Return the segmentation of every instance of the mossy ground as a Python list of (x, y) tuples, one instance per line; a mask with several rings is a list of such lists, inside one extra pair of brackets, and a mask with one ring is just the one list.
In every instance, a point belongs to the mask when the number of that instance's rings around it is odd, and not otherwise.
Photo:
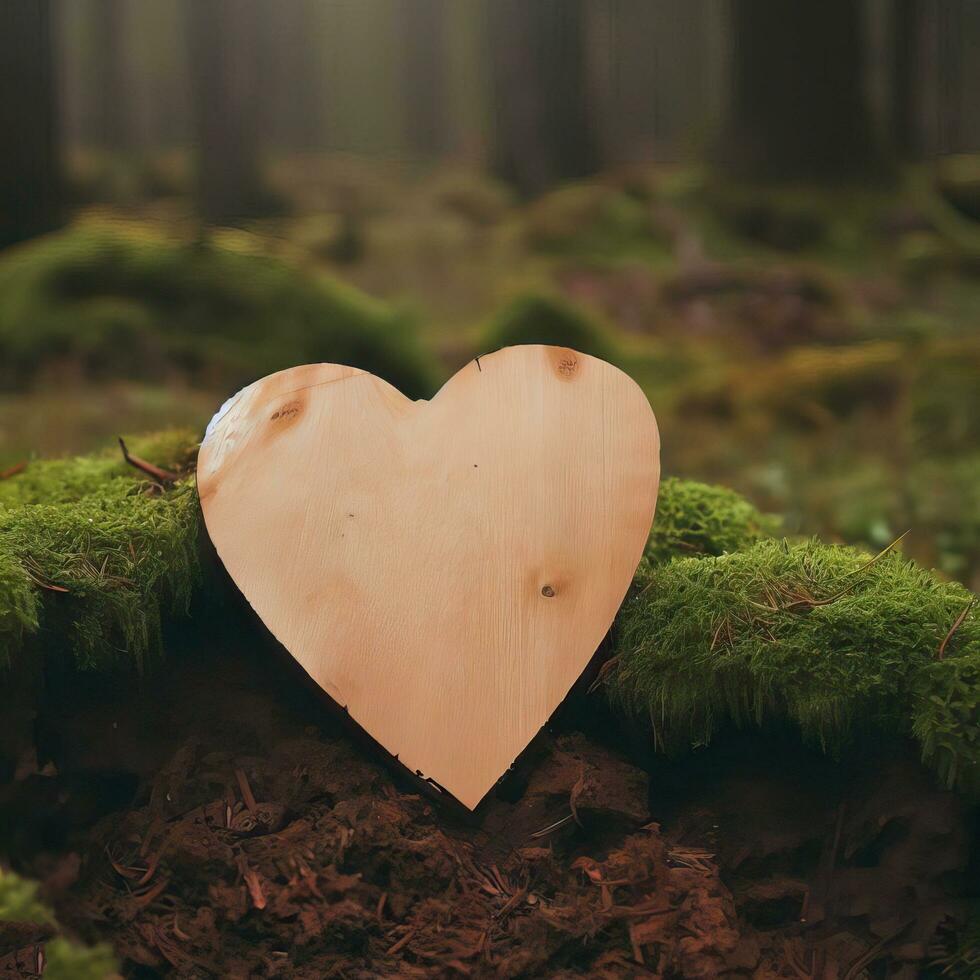
[(286, 261), (248, 249), (248, 237), (184, 241), (166, 238), (139, 227), (87, 223), (9, 251), (0, 263), (0, 388), (25, 387), (47, 372), (70, 369), (86, 377), (152, 380), (178, 378), (203, 386), (231, 391), (277, 369), (318, 361), (345, 363), (379, 374), (410, 395), (429, 395), (436, 373), (414, 342), (412, 327), (406, 318), (321, 272), (302, 271)]
[[(186, 609), (198, 579), (198, 505), (192, 477), (165, 489), (123, 461), (118, 449), (97, 455), (66, 460), (29, 463), (23, 471), (0, 482), (0, 659), (9, 664), (28, 635), (43, 630), (46, 641), (72, 650), (79, 663), (90, 666), (130, 660), (141, 666), (147, 656), (159, 651), (161, 616), (166, 609)], [(187, 475), (197, 447), (193, 433), (179, 430), (132, 442), (131, 450), (156, 465)]]
[[(917, 738), (924, 758), (944, 784), (972, 795), (980, 791), (980, 626), (968, 590), (942, 580), (892, 551), (877, 557), (852, 548), (776, 538), (778, 522), (729, 489), (667, 478), (661, 488), (657, 519), (631, 595), (618, 616), (613, 632), (618, 658), (607, 682), (613, 704), (651, 724), (660, 748), (675, 752), (706, 744), (732, 726), (795, 725), (804, 738), (841, 757), (852, 747)], [(196, 442), (193, 432), (173, 431), (129, 443), (133, 452), (183, 476), (165, 490), (125, 463), (116, 448), (87, 457), (31, 463), (23, 472), (0, 482), (0, 637), (7, 660), (22, 655), (27, 635), (42, 630), (47, 644), (70, 650), (83, 668), (136, 667), (158, 649), (160, 621), (169, 609), (182, 610), (200, 579), (197, 556), (200, 527), (192, 473)], [(49, 976), (102, 978), (113, 966), (105, 948), (86, 949), (54, 935), (56, 927), (44, 917)], [(0, 874), (0, 923), (17, 915), (44, 915), (30, 884)]]
[(617, 360), (614, 348), (606, 332), (596, 320), (562, 299), (547, 295), (530, 293), (514, 299), (496, 314), (484, 333), (482, 343), (486, 351), (498, 350), (504, 347), (531, 344), (542, 344), (566, 347), (612, 361)]
[(651, 563), (660, 563), (676, 557), (715, 556), (742, 549), (765, 537), (775, 534), (779, 525), (778, 518), (760, 512), (744, 497), (726, 488), (693, 481), (667, 477), (660, 485), (654, 524), (645, 551), (645, 556)]
[(621, 610), (616, 627), (617, 665), (608, 682), (612, 700), (633, 716), (648, 720), (659, 745), (668, 749), (704, 745), (729, 725), (762, 727), (773, 721), (791, 721), (805, 738), (839, 754), (850, 740), (913, 735), (920, 741), (925, 760), (936, 769), (945, 784), (973, 792), (980, 790), (980, 621), (972, 614), (972, 595), (959, 584), (944, 582), (893, 551), (875, 558), (855, 549), (809, 541), (794, 543), (776, 539), (760, 541), (732, 554), (641, 565), (633, 594)]

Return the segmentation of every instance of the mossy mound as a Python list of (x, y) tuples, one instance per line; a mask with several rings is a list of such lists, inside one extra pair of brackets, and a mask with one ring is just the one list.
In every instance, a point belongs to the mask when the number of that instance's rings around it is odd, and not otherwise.
[[(30, 946), (36, 943), (44, 943), (44, 977), (55, 980), (104, 980), (117, 974), (117, 962), (110, 948), (104, 944), (92, 947), (86, 947), (54, 934), (59, 929), (54, 914), (38, 899), (38, 885), (0, 867), (0, 957), (7, 953), (6, 946)], [(15, 975), (33, 975), (33, 970), (29, 973)]]
[(651, 246), (658, 246), (655, 227), (649, 207), (629, 194), (613, 186), (597, 183), (581, 183), (562, 187), (538, 199), (529, 206), (525, 218), (525, 238), (531, 247), (544, 252), (564, 254), (575, 253), (617, 258), (625, 251), (649, 250)]
[(973, 597), (960, 585), (945, 582), (891, 551), (875, 560), (858, 550), (811, 541), (798, 544), (765, 539), (744, 550), (718, 557), (679, 560), (656, 566), (644, 561), (636, 580), (636, 594), (623, 606), (616, 624), (618, 662), (609, 679), (611, 699), (632, 715), (650, 719), (658, 743), (666, 749), (705, 744), (726, 725), (756, 725), (789, 720), (806, 738), (833, 752), (858, 734), (916, 735), (926, 759), (948, 784), (972, 790), (980, 789), (980, 734), (977, 711), (980, 688), (980, 619), (971, 613), (961, 620), (952, 638), (945, 638)]
[[(28, 464), (24, 472), (0, 482), (0, 661), (9, 663), (25, 636), (43, 626), (55, 631), (85, 667), (101, 665), (129, 657), (138, 664), (159, 648), (161, 615), (164, 608), (186, 609), (199, 575), (197, 552), (199, 510), (192, 480), (183, 480), (166, 490), (124, 462), (117, 450), (100, 456)], [(180, 472), (185, 471), (197, 447), (192, 432), (173, 432), (134, 441), (131, 451), (157, 465)]]
[(656, 517), (645, 551), (645, 556), (651, 563), (660, 563), (679, 557), (716, 556), (742, 549), (778, 531), (779, 519), (759, 512), (749, 501), (730, 489), (688, 480), (669, 478), (662, 481), (659, 490)]
[(380, 304), (328, 277), (304, 273), (280, 260), (212, 243), (183, 243), (100, 226), (80, 226), (10, 251), (0, 262), (0, 388), (25, 387), (47, 369), (70, 368), (91, 378), (163, 379), (177, 377), (205, 386), (232, 390), (268, 373), (298, 364), (322, 361), (345, 363), (378, 374), (414, 398), (432, 393), (433, 368), (417, 347), (409, 323)]
[(505, 347), (530, 344), (543, 344), (569, 348), (611, 361), (615, 360), (615, 352), (600, 324), (578, 308), (560, 299), (542, 294), (525, 294), (514, 299), (495, 315), (484, 334), (482, 346), (485, 351), (497, 350)]

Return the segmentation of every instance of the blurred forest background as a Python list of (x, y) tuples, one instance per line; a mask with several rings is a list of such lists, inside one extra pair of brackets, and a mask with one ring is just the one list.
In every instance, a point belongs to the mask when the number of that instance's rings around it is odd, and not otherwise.
[(125, 431), (205, 422), (231, 391), (272, 370), (314, 360), (353, 362), (424, 398), (469, 358), (507, 343), (551, 341), (600, 354), (629, 371), (645, 387), (663, 428), (664, 472), (728, 484), (784, 518), (786, 529), (880, 548), (911, 527), (905, 550), (977, 589), (980, 568), (980, 5), (973, 0), (206, 0), (0, 0), (0, 472), (39, 455), (86, 451)]

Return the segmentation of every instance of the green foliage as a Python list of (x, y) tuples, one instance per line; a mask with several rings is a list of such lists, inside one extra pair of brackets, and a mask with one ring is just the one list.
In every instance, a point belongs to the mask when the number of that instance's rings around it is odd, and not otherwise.
[(620, 612), (617, 632), (618, 664), (609, 682), (612, 699), (630, 713), (650, 719), (658, 743), (665, 748), (705, 744), (726, 724), (761, 726), (771, 719), (795, 722), (804, 737), (833, 752), (860, 732), (915, 733), (927, 759), (949, 783), (971, 788), (977, 771), (978, 745), (975, 713), (980, 620), (967, 615), (938, 661), (942, 640), (972, 597), (961, 585), (946, 583), (892, 551), (873, 561), (856, 549), (825, 545), (813, 540), (798, 544), (765, 539), (744, 550), (718, 557), (678, 560), (657, 566), (644, 561), (636, 580), (637, 591)]
[(732, 490), (695, 481), (668, 478), (661, 482), (658, 498), (656, 518), (645, 551), (645, 556), (651, 563), (661, 563), (677, 557), (716, 556), (741, 549), (763, 538), (775, 534), (779, 526), (777, 518), (760, 513), (751, 503)]
[(371, 370), (414, 397), (430, 394), (433, 370), (413, 341), (408, 322), (360, 293), (321, 274), (305, 274), (282, 260), (208, 242), (185, 243), (84, 225), (13, 250), (0, 261), (0, 387), (24, 387), (46, 369), (66, 363), (94, 378), (163, 379), (176, 376), (211, 387), (236, 388), (268, 373), (298, 364), (327, 360)]
[[(192, 481), (182, 481), (165, 492), (124, 462), (117, 450), (98, 456), (29, 464), (25, 471), (0, 483), (0, 657), (8, 662), (24, 632), (37, 629), (40, 623), (57, 627), (82, 665), (95, 667), (128, 655), (140, 666), (146, 656), (159, 649), (161, 612), (167, 602), (175, 611), (186, 610), (199, 575), (197, 548), (199, 511)], [(175, 432), (132, 442), (131, 451), (169, 469), (184, 469), (195, 450), (195, 440), (190, 432)]]
[(12, 872), (0, 868), (0, 922), (26, 922), (52, 926), (56, 922), (53, 915), (37, 897), (38, 887), (37, 883), (24, 879)]
[(526, 294), (515, 299), (501, 310), (490, 323), (482, 344), (484, 350), (490, 351), (509, 346), (532, 344), (545, 344), (569, 348), (608, 360), (614, 360), (615, 356), (601, 326), (583, 312), (562, 300), (541, 294)]
[[(110, 948), (103, 944), (86, 948), (59, 935), (44, 943), (45, 962), (44, 977), (48, 980), (103, 980), (116, 974), (117, 962)], [(0, 927), (4, 923), (32, 923), (57, 930), (57, 923), (53, 914), (37, 897), (38, 885), (0, 867)]]

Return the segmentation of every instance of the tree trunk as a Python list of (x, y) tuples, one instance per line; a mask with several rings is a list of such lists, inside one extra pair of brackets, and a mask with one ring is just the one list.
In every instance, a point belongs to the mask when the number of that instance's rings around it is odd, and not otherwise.
[(186, 0), (190, 66), (197, 134), (197, 183), (199, 212), (206, 221), (217, 223), (231, 222), (261, 213), (268, 207), (268, 197), (260, 177), (258, 164), (259, 74), (256, 70), (259, 40), (257, 26), (260, 0)]
[(258, 53), (258, 75), (262, 78), (261, 104), (255, 108), (260, 114), (260, 127), (270, 145), (291, 151), (311, 151), (323, 148), (327, 142), (323, 96), (325, 90), (322, 53), (325, 11), (319, 0), (291, 0), (288, 4), (266, 3), (259, 12), (259, 29), (262, 40)]
[(4, 139), (0, 160), (0, 247), (25, 239), (56, 227), (62, 215), (61, 177), (59, 164), (55, 88), (53, 73), (53, 48), (51, 6), (48, 0), (4, 0), (0, 5), (0, 131)]
[(95, 99), (93, 125), (93, 135), (96, 146), (115, 151), (125, 149), (129, 144), (128, 89), (125, 76), (124, 0), (98, 0), (90, 8), (93, 21), (96, 59), (93, 66)]
[(734, 0), (732, 15), (733, 56), (730, 103), (719, 154), (721, 167), (735, 176), (752, 179), (839, 181), (868, 173), (880, 160), (872, 131), (865, 90), (865, 54), (861, 5), (851, 0)]
[(447, 150), (448, 134), (446, 105), (447, 93), (445, 36), (445, 0), (401, 0), (404, 73), (405, 136), (408, 147), (421, 157), (435, 158), (441, 155)]
[(895, 149), (901, 158), (913, 159), (921, 155), (924, 148), (921, 129), (922, 77), (921, 36), (924, 17), (923, 0), (896, 0), (893, 15), (894, 53), (892, 91), (892, 125)]
[(595, 173), (600, 164), (594, 125), (589, 109), (585, 38), (585, 6), (583, 0), (488, 0), (487, 6), (494, 107), (493, 169), (499, 177), (515, 186), (523, 196), (532, 196), (566, 180), (582, 179)]

